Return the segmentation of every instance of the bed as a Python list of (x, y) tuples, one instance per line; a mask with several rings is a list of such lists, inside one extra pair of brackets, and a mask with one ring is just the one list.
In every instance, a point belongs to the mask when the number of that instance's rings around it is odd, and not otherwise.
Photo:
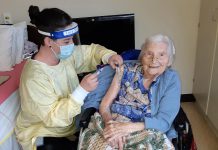
[(15, 66), (13, 70), (11, 71), (0, 72), (0, 76), (9, 76), (8, 80), (2, 84), (0, 86), (0, 122), (1, 126), (0, 135), (0, 149), (3, 150), (18, 150), (20, 149), (19, 145), (16, 140), (14, 133), (15, 119), (20, 107), (20, 101), (18, 92), (19, 82), (20, 77), (22, 69), (26, 61), (22, 61), (22, 62), (16, 65)]

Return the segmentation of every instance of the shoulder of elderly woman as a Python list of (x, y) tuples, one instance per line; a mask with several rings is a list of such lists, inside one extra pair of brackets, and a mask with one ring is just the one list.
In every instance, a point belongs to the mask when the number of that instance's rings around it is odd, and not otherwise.
[(165, 86), (171, 83), (177, 83), (177, 86), (180, 86), (180, 78), (179, 73), (175, 70), (171, 68), (166, 69), (160, 76), (160, 79), (163, 84), (167, 84)]

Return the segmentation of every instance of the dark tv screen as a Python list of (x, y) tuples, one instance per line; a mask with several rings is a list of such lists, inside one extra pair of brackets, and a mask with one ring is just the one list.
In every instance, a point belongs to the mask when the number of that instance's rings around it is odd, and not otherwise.
[(92, 17), (76, 18), (72, 20), (78, 23), (80, 40), (81, 44), (89, 44), (93, 43), (98, 44), (105, 46), (105, 47), (113, 50), (120, 54), (121, 53), (126, 50), (133, 49), (135, 49), (135, 41), (134, 20), (134, 14), (124, 14), (120, 15), (99, 16)]

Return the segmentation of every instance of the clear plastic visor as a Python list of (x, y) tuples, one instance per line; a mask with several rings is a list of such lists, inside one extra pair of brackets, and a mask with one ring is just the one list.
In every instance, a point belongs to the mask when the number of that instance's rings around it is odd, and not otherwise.
[(75, 45), (79, 45), (80, 43), (79, 33), (78, 24), (76, 22), (72, 22), (72, 24), (67, 28), (63, 30), (51, 32), (51, 33), (39, 30), (38, 29), (38, 33), (40, 33), (40, 34), (48, 36), (53, 39), (61, 39), (65, 38), (70, 37), (72, 36), (73, 38), (73, 42), (74, 40)]

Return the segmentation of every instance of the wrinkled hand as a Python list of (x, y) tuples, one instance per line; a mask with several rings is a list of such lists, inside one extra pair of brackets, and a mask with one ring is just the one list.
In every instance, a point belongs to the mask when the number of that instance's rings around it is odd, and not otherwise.
[(91, 74), (92, 73), (89, 74), (84, 77), (80, 83), (80, 86), (87, 91), (90, 92), (96, 89), (96, 88), (98, 84), (98, 78), (96, 77), (98, 77), (97, 73)]
[(118, 137), (111, 141), (107, 141), (110, 146), (115, 149), (123, 150), (124, 145), (126, 142), (126, 137), (124, 136), (120, 137)]
[(110, 65), (114, 70), (116, 67), (116, 65), (121, 66), (123, 64), (123, 60), (121, 56), (116, 54), (114, 55), (113, 55), (109, 58), (108, 63), (109, 65), (110, 63)]
[(105, 124), (105, 127), (103, 131), (103, 135), (106, 140), (109, 144), (110, 145), (113, 147), (117, 147), (121, 150), (123, 149), (123, 146), (125, 142), (126, 137), (125, 139), (125, 137), (132, 132), (129, 127), (130, 127), (128, 123), (123, 123), (114, 121), (110, 121)]

